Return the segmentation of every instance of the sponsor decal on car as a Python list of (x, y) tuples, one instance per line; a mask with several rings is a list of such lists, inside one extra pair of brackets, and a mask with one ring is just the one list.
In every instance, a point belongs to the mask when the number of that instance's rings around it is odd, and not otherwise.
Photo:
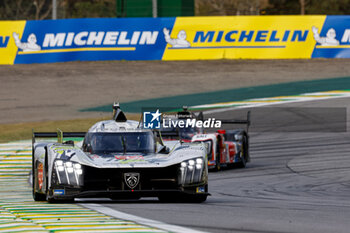
[(204, 193), (205, 191), (205, 187), (197, 187), (196, 192), (199, 193)]
[(55, 189), (53, 192), (54, 195), (65, 195), (65, 190), (63, 189)]

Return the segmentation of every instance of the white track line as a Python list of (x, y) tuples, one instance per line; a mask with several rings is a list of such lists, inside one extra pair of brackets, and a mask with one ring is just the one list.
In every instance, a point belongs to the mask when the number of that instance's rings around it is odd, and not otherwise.
[[(236, 106), (221, 108), (210, 110), (205, 110), (204, 109), (203, 114), (208, 114), (219, 113), (228, 111), (232, 110), (250, 108), (261, 107), (273, 105), (280, 105), (293, 103), (308, 102), (322, 100), (334, 99), (343, 98), (349, 98), (349, 96), (334, 96), (332, 97), (324, 97), (312, 99), (301, 99), (288, 101), (268, 103), (262, 103), (240, 106)], [(194, 108), (196, 107), (198, 106), (194, 106)]]
[(97, 211), (106, 215), (107, 215), (120, 219), (132, 221), (142, 225), (145, 225), (160, 229), (167, 231), (179, 233), (203, 233), (203, 231), (194, 230), (192, 229), (174, 225), (169, 224), (158, 221), (140, 217), (122, 212), (115, 210), (111, 208), (107, 207), (97, 204), (80, 204), (81, 206)]

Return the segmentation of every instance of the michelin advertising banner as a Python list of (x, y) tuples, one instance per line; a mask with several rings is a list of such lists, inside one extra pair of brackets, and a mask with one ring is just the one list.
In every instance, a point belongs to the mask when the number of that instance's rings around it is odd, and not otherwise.
[(210, 59), (276, 59), (309, 58), (350, 58), (350, 16), (230, 16), (226, 17), (188, 17), (166, 18), (132, 18), (75, 19), (32, 21), (0, 21), (0, 64), (19, 64), (62, 62), (71, 61), (126, 60), (187, 60)]

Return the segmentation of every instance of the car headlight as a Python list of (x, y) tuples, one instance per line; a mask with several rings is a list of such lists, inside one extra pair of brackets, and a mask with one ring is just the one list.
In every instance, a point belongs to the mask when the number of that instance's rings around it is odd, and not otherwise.
[(82, 185), (83, 181), (82, 174), (83, 176), (83, 169), (81, 164), (74, 162), (68, 161), (56, 160), (54, 163), (55, 170), (57, 175), (57, 177), (59, 184), (78, 185), (78, 186)]
[(203, 163), (203, 159), (201, 158), (197, 158), (196, 160), (196, 164), (202, 164)]
[(75, 170), (71, 167), (67, 167), (67, 172), (69, 173), (73, 173), (74, 171)]
[(63, 165), (63, 161), (61, 160), (56, 160), (56, 164), (59, 166), (62, 166)]
[(191, 167), (192, 166), (195, 164), (195, 161), (193, 160), (189, 160), (188, 163)]
[(188, 184), (197, 183), (201, 182), (202, 178), (203, 170), (204, 166), (204, 162), (203, 158), (195, 158), (197, 159), (192, 159), (181, 162), (180, 166), (179, 183), (182, 184)]

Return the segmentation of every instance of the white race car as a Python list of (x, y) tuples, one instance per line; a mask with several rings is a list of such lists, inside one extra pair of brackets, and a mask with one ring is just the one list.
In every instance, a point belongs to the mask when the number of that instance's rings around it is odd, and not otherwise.
[[(35, 201), (49, 200), (49, 202), (74, 200), (74, 198), (91, 197), (108, 197), (114, 199), (137, 199), (141, 197), (158, 197), (160, 201), (204, 202), (208, 195), (208, 163), (204, 144), (178, 143), (172, 148), (164, 146), (161, 139), (157, 138), (152, 130), (139, 128), (139, 122), (128, 120), (120, 109), (118, 105), (114, 105), (114, 115), (113, 120), (101, 121), (92, 126), (87, 133), (33, 133), (33, 196)], [(77, 144), (70, 140), (63, 143), (63, 138), (85, 137), (83, 141)], [(58, 142), (37, 140), (39, 138), (49, 138), (58, 137)]]

